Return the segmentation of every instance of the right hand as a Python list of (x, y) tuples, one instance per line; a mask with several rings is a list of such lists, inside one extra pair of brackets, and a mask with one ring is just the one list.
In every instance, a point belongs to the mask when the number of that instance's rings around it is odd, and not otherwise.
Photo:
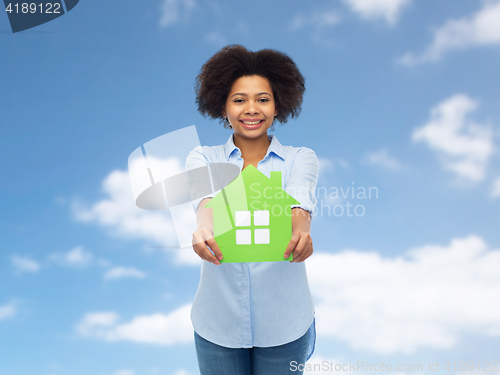
[(213, 235), (213, 231), (209, 228), (205, 227), (199, 227), (193, 234), (193, 241), (192, 239), (193, 248), (197, 255), (202, 259), (210, 262), (216, 265), (221, 265), (220, 261), (223, 257), (219, 247), (216, 242)]

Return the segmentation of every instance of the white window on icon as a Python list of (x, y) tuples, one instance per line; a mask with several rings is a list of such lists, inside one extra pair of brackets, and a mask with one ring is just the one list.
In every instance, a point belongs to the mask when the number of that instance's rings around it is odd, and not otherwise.
[(247, 244), (251, 244), (251, 230), (249, 229), (239, 229), (241, 230), (236, 230), (236, 244), (241, 245)]
[(250, 226), (251, 224), (251, 212), (249, 211), (236, 211), (235, 214), (235, 226)]
[(254, 211), (254, 225), (257, 226), (269, 226), (269, 211), (267, 210), (260, 210), (258, 211)]
[[(252, 211), (235, 211), (235, 227), (250, 227), (251, 223)], [(270, 244), (270, 228), (259, 228), (253, 230), (254, 244)], [(269, 226), (269, 210), (257, 210), (253, 212), (253, 222), (254, 226)], [(241, 245), (252, 244), (252, 229), (236, 229), (236, 244)]]
[(255, 243), (258, 244), (269, 244), (270, 242), (270, 232), (268, 228), (266, 229), (255, 229), (254, 233), (255, 237)]

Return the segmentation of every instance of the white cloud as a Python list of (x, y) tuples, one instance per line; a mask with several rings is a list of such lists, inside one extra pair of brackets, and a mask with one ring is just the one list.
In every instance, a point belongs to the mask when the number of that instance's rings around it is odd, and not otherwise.
[(205, 35), (205, 39), (210, 43), (214, 45), (219, 48), (221, 48), (227, 45), (227, 40), (224, 36), (217, 32), (210, 32), (206, 34)]
[(183, 249), (178, 249), (175, 254), (174, 263), (178, 265), (200, 266), (202, 261), (200, 257), (195, 253), (193, 248), (181, 248)]
[(189, 17), (196, 4), (194, 0), (163, 0), (161, 7), (161, 11), (160, 26), (165, 27), (170, 26), (177, 23), (182, 20), (185, 22)]
[(14, 303), (10, 303), (0, 307), (0, 321), (15, 316), (17, 312)]
[(363, 163), (368, 164), (377, 165), (387, 169), (396, 170), (401, 169), (401, 163), (396, 159), (390, 155), (387, 150), (381, 148), (381, 150), (367, 154), (362, 160)]
[[(192, 227), (196, 228), (194, 211), (190, 205), (188, 211), (184, 210), (176, 211), (176, 227), (167, 211), (151, 211), (138, 208), (135, 204), (129, 177), (127, 171), (114, 170), (103, 180), (102, 190), (107, 197), (89, 206), (77, 201), (73, 202), (72, 209), (76, 219), (83, 222), (96, 223), (102, 227), (109, 230), (113, 235), (128, 239), (143, 239), (158, 245), (153, 247), (165, 248), (167, 252), (174, 253), (172, 259), (175, 264), (192, 265), (199, 265), (199, 261), (193, 250), (188, 248), (178, 249), (178, 235), (186, 239), (187, 231)], [(176, 165), (168, 165), (170, 172), (177, 171)], [(193, 232), (189, 232), (190, 239)]]
[(136, 373), (132, 370), (124, 369), (120, 370), (119, 370), (114, 374), (117, 375), (133, 375)]
[(14, 255), (13, 257), (12, 255), (12, 262), (17, 272), (30, 272), (35, 273), (39, 271), (40, 267), (39, 263), (32, 259), (27, 257), (18, 256)]
[(113, 342), (118, 341), (129, 341), (162, 345), (172, 345), (193, 342), (193, 330), (190, 318), (191, 305), (187, 304), (168, 314), (164, 314), (158, 313), (150, 315), (137, 316), (129, 323), (118, 324), (119, 316), (113, 312), (102, 312), (86, 314), (82, 320), (75, 327), (78, 333), (83, 336), (95, 338)]
[(331, 44), (332, 42), (324, 37), (324, 33), (327, 29), (337, 25), (340, 21), (340, 17), (337, 11), (330, 9), (325, 10), (319, 10), (308, 12), (298, 12), (293, 18), (290, 25), (291, 31), (296, 31), (308, 28), (312, 30), (311, 38), (313, 42), (327, 46)]
[(107, 267), (111, 266), (111, 262), (105, 259), (101, 258), (97, 260), (97, 264), (101, 267)]
[(309, 279), (316, 305), (317, 324), (322, 327), (318, 334), (337, 338), (346, 341), (353, 349), (362, 349), (384, 354), (401, 353), (411, 353), (421, 348), (432, 349), (449, 349), (455, 346), (466, 333), (500, 337), (500, 302), (497, 297), (500, 293), (500, 250), (489, 249), (483, 239), (473, 234), (465, 238), (456, 238), (447, 246), (427, 245), (410, 249), (402, 256), (384, 258), (375, 252), (368, 253), (347, 249), (336, 254), (317, 253), (308, 260), (307, 266)]
[(336, 25), (340, 21), (340, 17), (338, 13), (334, 10), (329, 10), (325, 11), (315, 11), (308, 13), (301, 12), (296, 14), (293, 19), (290, 27), (294, 30), (298, 30), (304, 27), (309, 26), (313, 26), (319, 28), (330, 27)]
[(338, 167), (340, 167), (344, 169), (348, 169), (349, 167), (349, 163), (345, 160), (341, 158), (332, 158), (318, 157), (319, 169), (319, 173), (320, 175), (324, 173), (329, 171), (334, 170)]
[(83, 334), (88, 331), (92, 329), (96, 329), (96, 327), (106, 327), (114, 325), (119, 318), (118, 314), (111, 312), (101, 312), (99, 313), (91, 313), (86, 315), (78, 327), (78, 331)]
[(142, 278), (146, 277), (146, 274), (134, 268), (128, 267), (113, 267), (105, 273), (104, 278), (107, 279), (115, 279), (128, 277), (137, 278)]
[(411, 3), (411, 0), (344, 0), (344, 2), (348, 4), (353, 11), (357, 13), (363, 18), (372, 20), (373, 19), (383, 19), (390, 25), (394, 25), (398, 20), (403, 9)]
[(320, 175), (323, 172), (330, 170), (331, 170), (334, 168), (334, 164), (332, 160), (327, 158), (322, 157), (318, 157), (319, 171)]
[(119, 170), (115, 170), (108, 175), (103, 182), (102, 190), (108, 196), (89, 207), (84, 207), (80, 202), (74, 202), (73, 207), (73, 211), (77, 219), (84, 222), (94, 222), (106, 228), (109, 228), (116, 235), (128, 238), (134, 238), (145, 239), (159, 243), (166, 243), (166, 245), (175, 245), (176, 235), (171, 221), (167, 216), (164, 211), (150, 211), (141, 209), (136, 207), (130, 185), (129, 177), (127, 172)]
[(443, 167), (470, 181), (478, 181), (483, 180), (488, 161), (494, 150), (493, 137), (491, 126), (477, 124), (466, 117), (478, 107), (478, 103), (462, 93), (449, 98), (432, 109), (430, 122), (412, 132), (412, 138), (414, 142), (424, 141), (429, 147), (437, 152)]
[(173, 375), (192, 375), (192, 374), (184, 369), (180, 369), (176, 371)]
[(493, 198), (497, 198), (500, 197), (500, 177), (498, 177), (494, 180), (491, 191), (491, 195)]
[(449, 20), (442, 26), (435, 31), (433, 40), (426, 50), (419, 55), (408, 52), (399, 59), (399, 62), (406, 65), (414, 65), (423, 62), (434, 62), (440, 60), (448, 51), (464, 49), (475, 46), (491, 46), (495, 45), (500, 46), (500, 1), (485, 1), (483, 8), (470, 17)]
[(54, 262), (62, 266), (77, 267), (81, 268), (86, 266), (90, 263), (94, 256), (89, 252), (85, 251), (82, 247), (79, 246), (74, 248), (66, 253), (54, 253), (49, 255), (49, 259)]

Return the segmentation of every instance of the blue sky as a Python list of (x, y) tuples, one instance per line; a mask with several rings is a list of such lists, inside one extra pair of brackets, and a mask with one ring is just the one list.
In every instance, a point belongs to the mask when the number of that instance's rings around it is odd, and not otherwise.
[[(1, 138), (0, 237), (0, 375), (198, 375), (188, 311), (199, 281), (200, 263), (190, 251), (157, 247), (175, 238), (168, 215), (135, 208), (127, 173), (127, 158), (134, 149), (156, 137), (195, 124), (202, 145), (225, 144), (231, 131), (197, 114), (193, 83), (203, 63), (224, 45), (236, 43), (253, 50), (271, 47), (291, 55), (306, 78), (306, 92), (300, 117), (274, 130), (282, 144), (311, 147), (321, 160), (319, 186), (328, 191), (376, 187), (379, 196), (366, 199), (318, 196), (318, 209), (325, 207), (313, 220), (314, 254), (306, 263), (316, 309), (318, 339), (311, 363), (360, 361), (375, 364), (424, 364), (439, 362), (439, 373), (456, 373), (451, 362), (471, 361), (482, 364), (500, 360), (500, 270), (500, 167), (498, 151), (500, 130), (500, 1), (453, 0), (431, 1), (399, 0), (277, 1), (231, 2), (190, 0), (80, 2), (69, 14), (36, 28), (12, 35), (6, 14), (0, 16), (0, 134)], [(347, 204), (362, 206), (364, 215), (346, 215)]]

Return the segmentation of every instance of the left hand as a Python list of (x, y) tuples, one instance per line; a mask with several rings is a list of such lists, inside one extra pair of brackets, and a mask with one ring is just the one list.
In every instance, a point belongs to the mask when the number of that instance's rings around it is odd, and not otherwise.
[(313, 247), (312, 240), (310, 233), (303, 231), (297, 230), (292, 233), (292, 237), (288, 245), (284, 254), (284, 258), (287, 259), (293, 253), (293, 260), (290, 262), (302, 262), (312, 255), (313, 251)]

